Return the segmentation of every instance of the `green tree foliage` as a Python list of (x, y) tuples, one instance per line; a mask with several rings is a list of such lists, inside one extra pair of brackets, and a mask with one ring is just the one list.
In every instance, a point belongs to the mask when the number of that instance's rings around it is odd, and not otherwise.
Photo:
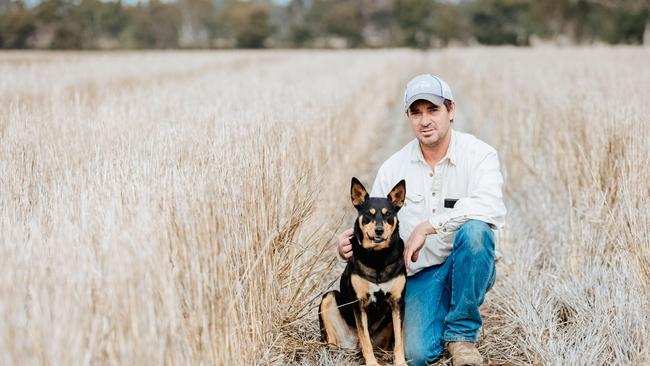
[(13, 8), (0, 16), (0, 47), (7, 48), (13, 48), (20, 49), (29, 47), (28, 41), (34, 34), (37, 28), (36, 25), (36, 18), (32, 11), (26, 10), (22, 1), (18, 1)]
[(348, 45), (355, 47), (361, 44), (362, 39), (361, 32), (362, 31), (360, 19), (361, 15), (360, 13), (353, 3), (347, 2), (337, 2), (332, 6), (328, 12), (322, 15), (324, 19), (325, 28), (328, 33), (342, 37), (348, 40)]
[(288, 24), (287, 28), (289, 45), (296, 47), (305, 47), (313, 37), (313, 31), (306, 21), (308, 11), (308, 7), (305, 0), (294, 0), (289, 3), (286, 10), (286, 18)]
[(436, 3), (433, 7), (433, 12), (431, 22), (431, 32), (433, 36), (442, 46), (447, 46), (451, 41), (466, 42), (471, 38), (471, 23), (468, 17), (462, 16), (466, 10), (461, 6), (448, 3)]
[(114, 47), (127, 48), (226, 47), (260, 48), (265, 47), (307, 47), (314, 46), (387, 47), (404, 46), (418, 48), (438, 47), (453, 43), (467, 43), (529, 45), (532, 37), (553, 40), (559, 37), (577, 43), (598, 42), (640, 44), (650, 23), (650, 6), (648, 0), (411, 0), (290, 0), (286, 6), (267, 0), (183, 0), (169, 1), (153, 0), (126, 4), (119, 0), (41, 0), (29, 7), (21, 0), (0, 0), (0, 48), (31, 48), (86, 49)]
[(270, 36), (272, 30), (269, 21), (269, 7), (265, 4), (259, 4), (251, 2), (232, 2), (225, 10), (226, 16), (224, 20), (231, 30), (231, 34), (235, 37), (237, 47), (244, 48), (263, 48), (265, 40)]
[(528, 45), (532, 24), (529, 16), (530, 12), (530, 1), (526, 0), (487, 0), (478, 2), (471, 8), (472, 32), (473, 36), (482, 44), (495, 45), (499, 44)]
[(645, 8), (634, 11), (626, 12), (619, 12), (616, 17), (616, 25), (612, 36), (608, 38), (609, 42), (614, 44), (619, 43), (639, 44), (643, 42), (643, 36), (646, 28), (646, 24), (650, 23), (650, 9)]
[(433, 10), (434, 2), (429, 0), (395, 0), (394, 11), (396, 19), (404, 34), (404, 45), (411, 47), (425, 48), (429, 46), (432, 33), (432, 22), (429, 20)]
[(362, 44), (362, 28), (363, 24), (362, 15), (359, 10), (359, 3), (341, 0), (314, 0), (306, 16), (309, 27), (305, 33), (313, 37), (329, 37), (333, 36), (345, 39), (349, 47), (356, 47)]
[(73, 23), (61, 23), (55, 28), (53, 37), (51, 41), (50, 47), (54, 49), (82, 49), (84, 44), (83, 39), (83, 35), (81, 27), (77, 24)]

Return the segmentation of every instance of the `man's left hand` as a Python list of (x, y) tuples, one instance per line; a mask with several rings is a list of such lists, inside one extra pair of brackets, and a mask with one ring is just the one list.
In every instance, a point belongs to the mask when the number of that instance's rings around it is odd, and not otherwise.
[(427, 234), (428, 235), (437, 233), (431, 225), (428, 220), (423, 222), (416, 226), (405, 245), (404, 252), (404, 260), (406, 265), (409, 270), (410, 268), (410, 262), (416, 262), (420, 251), (424, 245)]

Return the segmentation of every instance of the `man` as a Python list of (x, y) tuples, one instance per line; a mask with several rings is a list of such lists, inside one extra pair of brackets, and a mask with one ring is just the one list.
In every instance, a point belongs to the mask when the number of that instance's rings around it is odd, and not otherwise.
[[(455, 131), (451, 127), (456, 109), (450, 86), (437, 76), (425, 74), (414, 77), (407, 85), (404, 98), (404, 108), (414, 134), (414, 139), (381, 165), (370, 196), (386, 196), (391, 188), (401, 179), (406, 179), (406, 204), (398, 213), (401, 237), (406, 240), (404, 256), (408, 272), (405, 297), (405, 352), (410, 365), (424, 365), (432, 363), (442, 355), (445, 345), (451, 354), (454, 365), (481, 365), (483, 360), (475, 345), (482, 322), (479, 310), (486, 292), (493, 286), (496, 275), (494, 256), (495, 238), (492, 230), (503, 227), (506, 211), (502, 198), (501, 188), (503, 181), (495, 149), (471, 135)], [(352, 256), (350, 241), (353, 232), (351, 228), (340, 235), (338, 246), (339, 255), (346, 260)]]

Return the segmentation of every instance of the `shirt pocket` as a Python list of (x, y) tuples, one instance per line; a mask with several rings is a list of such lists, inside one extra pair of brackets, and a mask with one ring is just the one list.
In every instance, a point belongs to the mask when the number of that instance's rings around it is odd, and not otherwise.
[(424, 214), (425, 208), (425, 204), (424, 195), (417, 193), (413, 193), (409, 194), (407, 193), (405, 202), (405, 206), (403, 208), (404, 212), (408, 217), (415, 218), (420, 218)]

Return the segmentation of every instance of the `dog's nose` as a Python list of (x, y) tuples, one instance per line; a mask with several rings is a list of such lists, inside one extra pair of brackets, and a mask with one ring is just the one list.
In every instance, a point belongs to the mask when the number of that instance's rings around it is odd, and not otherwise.
[(384, 233), (384, 229), (383, 226), (379, 226), (375, 228), (375, 231), (376, 235), (382, 235)]

